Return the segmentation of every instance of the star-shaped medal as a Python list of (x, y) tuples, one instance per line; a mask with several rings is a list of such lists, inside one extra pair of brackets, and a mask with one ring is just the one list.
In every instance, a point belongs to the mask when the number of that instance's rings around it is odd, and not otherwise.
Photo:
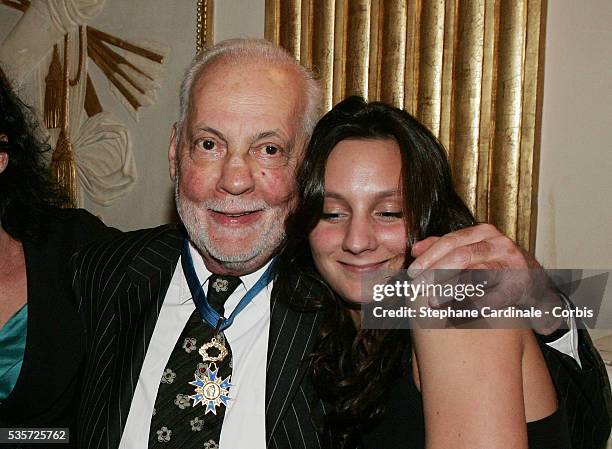
[(217, 375), (218, 367), (211, 371), (209, 366), (206, 371), (205, 376), (201, 378), (194, 374), (195, 380), (188, 384), (195, 386), (195, 394), (188, 397), (194, 400), (193, 407), (200, 403), (206, 407), (205, 414), (211, 412), (216, 415), (218, 406), (227, 405), (231, 398), (228, 396), (230, 386), (230, 376), (224, 379)]

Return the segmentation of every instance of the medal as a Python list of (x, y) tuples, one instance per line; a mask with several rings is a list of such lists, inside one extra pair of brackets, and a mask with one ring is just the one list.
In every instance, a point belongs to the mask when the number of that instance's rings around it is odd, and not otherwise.
[[(229, 393), (231, 375), (224, 379), (218, 376), (218, 369), (215, 362), (222, 362), (229, 352), (223, 343), (225, 341), (223, 334), (219, 334), (219, 338), (213, 337), (211, 341), (202, 345), (198, 351), (206, 365), (206, 371), (204, 376), (193, 375), (196, 379), (188, 384), (195, 386), (195, 394), (188, 397), (194, 400), (193, 407), (199, 404), (206, 407), (205, 414), (211, 412), (216, 415), (217, 413), (217, 407), (226, 406), (230, 400)], [(211, 349), (217, 350), (217, 355), (212, 355), (207, 352)]]
[[(201, 346), (198, 353), (202, 356), (204, 362), (221, 362), (227, 356), (228, 352), (224, 345), (214, 336), (211, 341)], [(213, 349), (218, 350), (218, 356), (212, 356), (208, 354), (208, 350)]]
[(188, 397), (194, 400), (193, 407), (200, 403), (206, 407), (205, 414), (211, 412), (216, 415), (217, 413), (217, 408), (224, 404), (226, 407), (230, 399), (228, 395), (230, 386), (230, 376), (224, 379), (217, 375), (218, 370), (215, 363), (210, 364), (215, 366), (213, 370), (209, 364), (203, 379), (194, 374), (195, 380), (189, 384), (195, 386), (195, 394)]
[[(213, 338), (208, 342), (202, 345), (198, 351), (207, 367), (204, 376), (200, 376), (196, 372), (194, 381), (188, 384), (195, 387), (195, 393), (188, 398), (194, 400), (193, 407), (199, 404), (206, 407), (205, 414), (211, 412), (216, 415), (218, 407), (227, 406), (230, 400), (229, 393), (231, 374), (224, 379), (218, 375), (218, 368), (216, 363), (222, 362), (229, 353), (225, 345), (225, 339), (222, 331), (230, 326), (237, 315), (270, 283), (273, 263), (270, 264), (252, 288), (249, 289), (231, 313), (226, 319), (210, 306), (194, 268), (189, 248), (189, 243), (186, 238), (183, 243), (183, 249), (181, 261), (185, 277), (195, 305), (204, 321), (215, 330)], [(211, 286), (217, 293), (228, 290), (228, 280), (217, 278)], [(210, 350), (214, 350), (217, 354), (209, 353)]]
[[(201, 356), (206, 367), (206, 371), (202, 376), (198, 375), (198, 371), (194, 374), (195, 380), (188, 384), (195, 387), (195, 394), (188, 397), (194, 400), (193, 407), (199, 404), (206, 407), (205, 414), (211, 412), (216, 415), (217, 413), (217, 407), (226, 406), (230, 400), (229, 393), (231, 375), (224, 379), (218, 375), (218, 370), (216, 362), (222, 362), (229, 352), (224, 344), (225, 340), (223, 333), (220, 333), (209, 341), (201, 346), (198, 352)], [(217, 352), (215, 356), (208, 352), (212, 349)]]

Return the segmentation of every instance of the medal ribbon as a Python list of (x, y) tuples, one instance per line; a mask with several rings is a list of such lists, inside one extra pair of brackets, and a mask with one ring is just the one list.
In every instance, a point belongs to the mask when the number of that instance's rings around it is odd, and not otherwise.
[(201, 315), (202, 319), (214, 329), (222, 331), (228, 328), (233, 322), (235, 318), (271, 281), (271, 274), (273, 261), (269, 265), (265, 271), (253, 286), (240, 301), (228, 318), (223, 317), (213, 308), (209, 304), (194, 267), (192, 258), (190, 253), (189, 242), (185, 237), (183, 245), (183, 250), (181, 262), (185, 277), (194, 302)]

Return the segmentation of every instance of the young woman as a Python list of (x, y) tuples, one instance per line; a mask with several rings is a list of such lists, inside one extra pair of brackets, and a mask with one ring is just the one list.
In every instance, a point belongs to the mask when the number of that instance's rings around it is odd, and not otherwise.
[(319, 396), (331, 402), (335, 411), (325, 416), (324, 429), (332, 434), (332, 447), (456, 448), (568, 448), (569, 439), (563, 413), (558, 407), (555, 391), (539, 347), (531, 330), (414, 330), (410, 332), (360, 329), (361, 285), (365, 275), (382, 269), (407, 267), (411, 245), (429, 236), (440, 235), (474, 224), (472, 215), (453, 189), (446, 153), (434, 136), (407, 112), (379, 103), (367, 103), (353, 96), (337, 105), (317, 124), (298, 176), (299, 202), (295, 213), (288, 220), (287, 245), (279, 257), (277, 282), (282, 285), (290, 269), (328, 286), (328, 293), (310, 304), (320, 309), (325, 318), (316, 348), (311, 357), (312, 379)]

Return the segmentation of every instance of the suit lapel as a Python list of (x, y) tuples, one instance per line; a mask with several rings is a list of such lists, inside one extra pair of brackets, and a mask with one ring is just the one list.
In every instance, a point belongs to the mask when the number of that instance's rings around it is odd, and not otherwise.
[(299, 304), (311, 297), (313, 287), (302, 278), (298, 277), (294, 283), (289, 301), (280, 300), (278, 289), (273, 289), (271, 304), (271, 318), (268, 347), (268, 358), (266, 382), (266, 440), (268, 445), (292, 400), (308, 368), (307, 357), (310, 353), (318, 333), (319, 317), (317, 313), (301, 313), (290, 308), (287, 304)]
[(182, 238), (178, 231), (164, 232), (146, 244), (129, 263), (126, 270), (126, 286), (116, 304), (118, 327), (116, 353), (117, 359), (114, 369), (113, 382), (111, 387), (110, 404), (117, 404), (118, 415), (113, 417), (114, 413), (111, 408), (109, 415), (110, 436), (116, 435), (118, 445), (123, 431), (148, 346), (164, 299), (180, 255)]

